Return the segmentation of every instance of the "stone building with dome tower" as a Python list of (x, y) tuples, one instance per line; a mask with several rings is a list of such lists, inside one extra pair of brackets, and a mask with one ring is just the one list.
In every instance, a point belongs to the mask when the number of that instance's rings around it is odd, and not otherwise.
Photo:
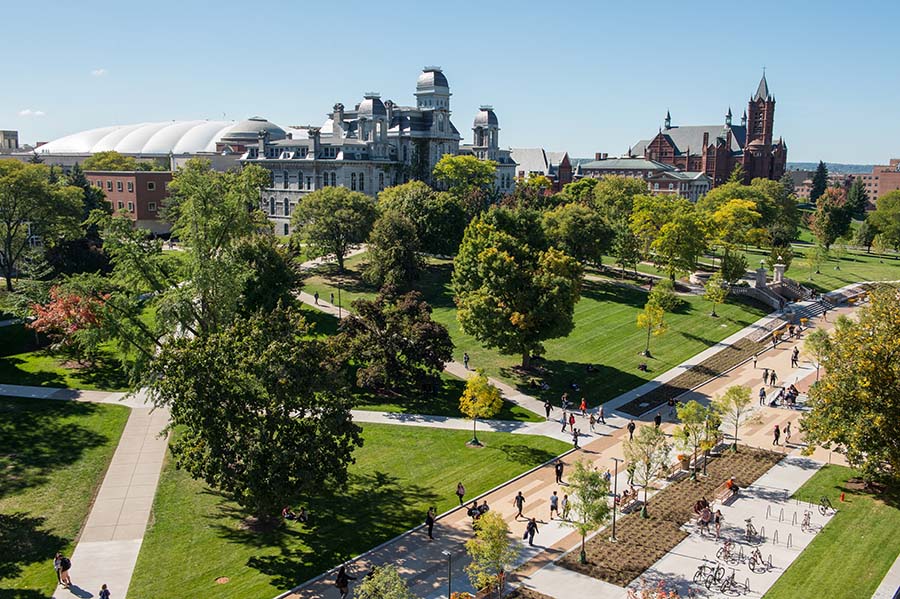
[(764, 72), (755, 93), (751, 97), (738, 125), (733, 124), (733, 117), (730, 107), (727, 111), (723, 125), (695, 126), (682, 126), (672, 125), (672, 117), (667, 110), (663, 126), (654, 138), (637, 142), (628, 152), (628, 156), (637, 156), (672, 166), (683, 171), (705, 172), (715, 186), (726, 182), (736, 165), (743, 165), (746, 184), (754, 178), (780, 179), (786, 171), (787, 146), (783, 139), (774, 140), (774, 127), (775, 97), (770, 93)]
[(418, 76), (415, 91), (416, 106), (404, 106), (389, 100), (383, 101), (377, 92), (367, 92), (352, 110), (337, 102), (320, 126), (297, 126), (286, 129), (261, 127), (256, 142), (245, 146), (246, 151), (240, 159), (243, 164), (257, 164), (272, 172), (271, 186), (261, 191), (261, 205), (280, 234), (289, 235), (291, 216), (298, 202), (307, 193), (329, 186), (341, 186), (373, 196), (385, 188), (415, 179), (431, 182), (432, 169), (444, 155), (470, 154), (479, 158), (495, 160), (498, 165), (495, 187), (500, 193), (513, 190), (515, 166), (507, 151), (499, 149), (499, 120), (491, 107), (482, 106), (474, 120), (472, 145), (461, 145), (462, 136), (451, 120), (451, 93), (447, 78), (439, 67), (428, 66)]

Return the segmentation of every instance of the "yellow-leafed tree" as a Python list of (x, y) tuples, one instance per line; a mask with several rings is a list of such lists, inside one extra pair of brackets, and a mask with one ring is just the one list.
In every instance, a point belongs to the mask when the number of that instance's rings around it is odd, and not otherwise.
[(477, 438), (476, 425), (478, 418), (489, 418), (499, 413), (503, 405), (503, 399), (500, 391), (496, 386), (492, 385), (482, 370), (478, 370), (475, 375), (468, 380), (466, 387), (460, 399), (460, 410), (464, 415), (473, 420), (473, 439), (470, 443), (474, 445), (481, 445)]

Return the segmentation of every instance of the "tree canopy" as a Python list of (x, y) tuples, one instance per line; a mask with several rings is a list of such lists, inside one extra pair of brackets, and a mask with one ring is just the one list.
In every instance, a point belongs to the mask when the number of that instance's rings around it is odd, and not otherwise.
[(542, 221), (547, 238), (552, 246), (584, 263), (599, 264), (603, 255), (611, 248), (612, 232), (605, 220), (596, 210), (579, 203), (566, 203), (543, 213)]
[(607, 521), (611, 509), (608, 499), (610, 491), (608, 482), (600, 471), (582, 460), (577, 460), (573, 466), (568, 481), (568, 488), (571, 495), (571, 508), (572, 518), (564, 524), (575, 529), (582, 538), (581, 555), (584, 562), (585, 540), (587, 535), (600, 528)]
[(582, 268), (574, 258), (552, 247), (548, 247), (538, 220), (528, 211), (495, 208), (473, 221), (467, 229), (454, 265), (452, 281), (458, 311), (457, 316), (463, 330), (490, 348), (497, 348), (502, 354), (521, 354), (523, 367), (530, 366), (530, 355), (542, 353), (545, 340), (567, 335), (573, 328), (574, 305), (580, 297)]
[(811, 410), (801, 422), (808, 444), (835, 447), (844, 452), (851, 465), (860, 469), (869, 481), (880, 476), (895, 480), (900, 479), (900, 446), (898, 442), (897, 423), (900, 419), (900, 362), (896, 359), (900, 351), (900, 305), (897, 287), (882, 286), (870, 292), (871, 303), (859, 309), (857, 322), (848, 321), (835, 329), (828, 344), (823, 349), (822, 363), (827, 374), (809, 390), (809, 403)]
[(510, 536), (509, 527), (500, 513), (495, 511), (487, 511), (474, 523), (475, 532), (474, 537), (465, 542), (465, 547), (471, 559), (465, 570), (473, 587), (479, 590), (487, 589), (492, 592), (501, 588), (507, 572), (512, 569), (519, 555), (519, 549)]
[(694, 204), (683, 198), (673, 198), (661, 196), (635, 196), (634, 201), (634, 210), (631, 216), (631, 227), (633, 232), (643, 243), (645, 252), (657, 266), (666, 270), (671, 280), (675, 279), (676, 274), (692, 270), (706, 246), (707, 223)]
[(459, 155), (445, 154), (434, 167), (433, 174), (435, 180), (444, 185), (451, 193), (460, 198), (478, 190), (487, 190), (494, 185), (496, 173), (496, 163), (492, 161), (482, 160), (470, 155)]
[(601, 177), (593, 187), (592, 205), (611, 222), (627, 220), (633, 211), (635, 197), (647, 193), (647, 186), (644, 181), (636, 178), (613, 175)]
[(846, 203), (846, 194), (842, 189), (830, 188), (818, 198), (814, 214), (810, 218), (810, 228), (819, 243), (827, 249), (840, 237), (845, 236), (850, 230), (852, 218), (851, 212)]
[(499, 388), (491, 384), (489, 380), (482, 370), (478, 370), (467, 382), (459, 403), (461, 412), (473, 421), (473, 444), (478, 444), (476, 428), (477, 418), (490, 418), (500, 412), (503, 406), (503, 399)]
[(883, 244), (893, 247), (896, 251), (900, 251), (900, 191), (892, 191), (880, 197), (877, 201), (876, 206), (876, 210), (869, 215), (868, 220), (875, 228)]
[(378, 207), (382, 212), (395, 211), (410, 219), (413, 223), (423, 252), (440, 255), (453, 255), (458, 250), (468, 219), (464, 206), (457, 197), (449, 193), (436, 192), (426, 184), (420, 181), (412, 181), (404, 184), (387, 188), (378, 194)]
[(344, 271), (344, 258), (353, 248), (365, 242), (378, 215), (375, 200), (364, 194), (339, 186), (319, 189), (303, 197), (292, 216), (292, 223), (295, 239), (306, 244), (308, 255), (316, 257), (333, 256), (337, 262), (339, 271)]
[(367, 262), (363, 271), (363, 277), (365, 281), (379, 288), (385, 285), (390, 285), (402, 289), (408, 288), (419, 276), (424, 264), (419, 252), (420, 244), (415, 225), (401, 213), (390, 210), (383, 213), (376, 221), (369, 236), (366, 256)]
[(809, 196), (810, 202), (816, 203), (819, 198), (824, 194), (828, 186), (828, 170), (823, 161), (820, 161), (812, 178), (812, 183)]

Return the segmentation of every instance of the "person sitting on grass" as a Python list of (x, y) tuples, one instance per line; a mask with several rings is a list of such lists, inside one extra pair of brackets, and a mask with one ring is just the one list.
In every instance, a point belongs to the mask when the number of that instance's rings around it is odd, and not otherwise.
[(285, 506), (282, 511), (282, 517), (286, 520), (297, 520), (297, 515), (291, 510), (289, 506)]
[(309, 514), (305, 507), (301, 507), (298, 515), (297, 513), (296, 519), (300, 522), (305, 523), (309, 521)]

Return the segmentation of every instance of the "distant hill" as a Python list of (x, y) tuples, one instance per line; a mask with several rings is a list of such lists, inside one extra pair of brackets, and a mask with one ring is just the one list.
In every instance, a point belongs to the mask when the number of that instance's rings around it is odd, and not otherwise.
[[(871, 173), (873, 165), (849, 164), (833, 163), (825, 163), (829, 173), (844, 173), (848, 174)], [(787, 162), (787, 170), (802, 170), (813, 171), (818, 167), (818, 162)]]

